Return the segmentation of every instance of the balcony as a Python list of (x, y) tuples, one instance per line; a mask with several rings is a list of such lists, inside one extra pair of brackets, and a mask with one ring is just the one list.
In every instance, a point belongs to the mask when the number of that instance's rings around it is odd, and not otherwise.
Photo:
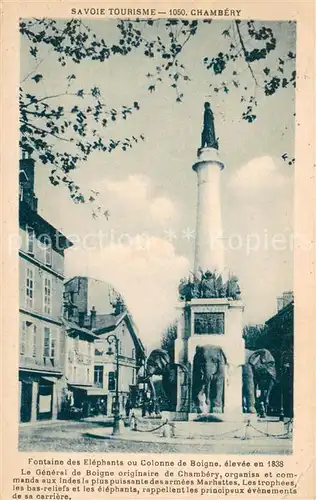
[(40, 357), (36, 358), (36, 357), (20, 355), (19, 366), (21, 368), (33, 370), (40, 370), (49, 371), (57, 373), (61, 373), (61, 367), (59, 359), (53, 358), (44, 357)]

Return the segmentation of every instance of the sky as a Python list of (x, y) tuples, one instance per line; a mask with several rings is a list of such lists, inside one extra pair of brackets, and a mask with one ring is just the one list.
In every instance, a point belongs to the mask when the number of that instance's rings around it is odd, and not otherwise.
[[(70, 64), (67, 71), (59, 67), (53, 54), (48, 54), (39, 68), (45, 79), (36, 88), (46, 96), (64, 90), (66, 74), (76, 73), (76, 89), (98, 85), (112, 107), (139, 101), (140, 110), (113, 128), (118, 137), (145, 133), (145, 141), (126, 152), (96, 153), (74, 173), (73, 178), (81, 185), (98, 191), (100, 204), (109, 210), (111, 217), (94, 220), (90, 204), (76, 205), (70, 200), (67, 188), (50, 186), (46, 167), (38, 163), (36, 171), (36, 193), (39, 199), (39, 213), (53, 224), (76, 244), (66, 252), (65, 276), (86, 275), (109, 282), (122, 293), (138, 327), (140, 336), (148, 347), (158, 345), (163, 329), (176, 318), (177, 288), (180, 279), (193, 270), (194, 238), (197, 192), (196, 175), (192, 168), (200, 142), (204, 100), (210, 100), (210, 83), (215, 83), (203, 66), (203, 56), (215, 54), (223, 48), (224, 39), (221, 34), (228, 22), (213, 21), (212, 25), (206, 24), (184, 49), (182, 60), (192, 80), (183, 86), (184, 101), (176, 104), (173, 89), (162, 83), (154, 93), (149, 93), (146, 75), (155, 63), (137, 52), (125, 57), (115, 57), (102, 63), (85, 62), (79, 65)], [(220, 155), (225, 165), (221, 175), (221, 192), (224, 233), (226, 237), (225, 261), (228, 268), (238, 276), (245, 306), (244, 323), (262, 323), (276, 312), (276, 299), (282, 292), (293, 288), (292, 252), (290, 243), (293, 230), (293, 168), (281, 159), (283, 152), (294, 155), (294, 90), (285, 89), (273, 96), (259, 99), (258, 118), (252, 125), (241, 119), (242, 110), (239, 93), (233, 91), (226, 95), (217, 94), (211, 98), (216, 130), (220, 143)], [(270, 22), (278, 41), (277, 53), (281, 56), (291, 50), (295, 51), (295, 36), (291, 24)], [(108, 41), (116, 38), (115, 20), (90, 22), (90, 26)], [(34, 61), (28, 55), (27, 43), (21, 42), (21, 80), (34, 68)], [(251, 74), (246, 70), (239, 77), (244, 87), (252, 85)], [(102, 298), (95, 307), (102, 313)], [(27, 88), (31, 91), (36, 84), (30, 81)]]

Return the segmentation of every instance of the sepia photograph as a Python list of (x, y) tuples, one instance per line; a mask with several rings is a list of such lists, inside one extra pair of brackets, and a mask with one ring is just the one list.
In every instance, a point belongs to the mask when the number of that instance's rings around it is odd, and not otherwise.
[(206, 11), (198, 18), (174, 8), (163, 13), (170, 17), (106, 18), (99, 14), (85, 19), (75, 10), (69, 18), (23, 17), (19, 21), (20, 61), (19, 119), (19, 233), (10, 237), (10, 250), (19, 256), (19, 361), (15, 377), (18, 396), (18, 450), (24, 452), (147, 453), (291, 455), (296, 415), (294, 409), (294, 247), (311, 250), (308, 237), (294, 229), (294, 204), (296, 93), (296, 21), (244, 20), (230, 13), (228, 19), (211, 17)]

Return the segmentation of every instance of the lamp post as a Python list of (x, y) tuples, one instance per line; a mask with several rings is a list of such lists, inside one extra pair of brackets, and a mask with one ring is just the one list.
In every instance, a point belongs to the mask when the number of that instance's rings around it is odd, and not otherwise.
[(285, 418), (284, 411), (284, 384), (285, 378), (287, 374), (287, 370), (289, 366), (289, 363), (287, 363), (286, 356), (287, 355), (286, 351), (282, 351), (281, 356), (280, 365), (281, 363), (280, 370), (280, 374), (281, 378), (280, 383), (281, 387), (280, 400), (280, 412), (279, 421), (284, 421), (284, 416)]
[(120, 434), (120, 425), (119, 396), (119, 338), (114, 334), (112, 334), (107, 337), (107, 341), (109, 345), (109, 348), (107, 354), (109, 355), (114, 354), (111, 347), (113, 343), (115, 344), (116, 356), (116, 375), (115, 380), (116, 384), (115, 393), (114, 419), (113, 426), (113, 430), (112, 434), (115, 435)]
[(281, 385), (280, 402), (280, 410), (279, 421), (283, 422), (284, 420), (284, 408), (283, 391), (283, 381), (281, 381)]

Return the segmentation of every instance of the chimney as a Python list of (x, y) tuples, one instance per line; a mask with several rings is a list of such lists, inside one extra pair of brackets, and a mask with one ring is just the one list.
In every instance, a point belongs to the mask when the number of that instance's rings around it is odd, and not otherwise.
[(37, 199), (34, 192), (35, 180), (35, 160), (27, 153), (23, 151), (19, 164), (20, 176), (20, 201), (27, 203), (32, 210), (36, 212), (37, 210)]
[(279, 297), (277, 299), (277, 312), (279, 312), (282, 308), (283, 310), (284, 305), (284, 301), (283, 296)]
[(117, 315), (118, 315), (125, 311), (125, 305), (123, 299), (120, 297), (118, 297), (115, 303), (114, 308), (114, 314)]
[(294, 300), (294, 296), (293, 291), (288, 291), (283, 293), (283, 307), (285, 307), (289, 304)]
[(20, 171), (25, 173), (27, 177), (28, 181), (28, 185), (30, 189), (34, 192), (34, 180), (35, 164), (35, 160), (29, 156), (27, 158), (25, 152), (20, 160)]
[(90, 311), (90, 329), (92, 329), (96, 328), (96, 310), (94, 305)]

